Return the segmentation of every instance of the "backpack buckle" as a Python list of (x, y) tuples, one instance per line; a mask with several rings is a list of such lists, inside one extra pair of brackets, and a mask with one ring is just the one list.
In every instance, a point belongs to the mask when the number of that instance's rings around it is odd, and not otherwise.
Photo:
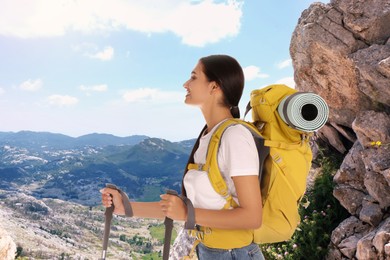
[(212, 233), (212, 229), (208, 227), (204, 227), (197, 225), (196, 224), (196, 229), (191, 231), (192, 235), (193, 236), (197, 238), (198, 240), (203, 241), (205, 235), (210, 235)]
[(261, 132), (262, 132), (265, 125), (265, 122), (257, 121), (255, 122), (254, 123), (255, 127)]
[(195, 237), (199, 240), (203, 241), (204, 239), (204, 232), (202, 231), (195, 231)]

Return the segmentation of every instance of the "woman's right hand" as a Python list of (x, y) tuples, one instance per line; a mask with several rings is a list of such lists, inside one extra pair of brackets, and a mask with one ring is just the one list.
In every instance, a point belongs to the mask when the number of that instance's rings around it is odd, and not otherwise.
[(118, 190), (112, 189), (107, 187), (100, 190), (102, 198), (102, 202), (103, 206), (107, 208), (112, 206), (113, 205), (115, 206), (114, 211), (113, 213), (117, 215), (124, 215), (125, 213), (124, 207), (122, 199), (122, 195), (120, 194)]

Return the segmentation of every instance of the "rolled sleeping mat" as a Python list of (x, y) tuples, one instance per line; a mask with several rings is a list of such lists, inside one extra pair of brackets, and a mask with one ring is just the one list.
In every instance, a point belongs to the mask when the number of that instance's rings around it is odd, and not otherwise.
[(284, 98), (278, 106), (278, 112), (280, 116), (285, 123), (291, 127), (302, 131), (309, 132), (313, 132), (319, 130), (327, 122), (329, 114), (329, 108), (325, 100), (318, 95), (313, 93), (305, 92), (298, 92)]

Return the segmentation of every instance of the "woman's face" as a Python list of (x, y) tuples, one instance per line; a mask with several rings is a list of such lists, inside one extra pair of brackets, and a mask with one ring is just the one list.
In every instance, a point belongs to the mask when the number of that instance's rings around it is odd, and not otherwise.
[(210, 91), (212, 83), (209, 81), (203, 71), (203, 65), (199, 61), (191, 73), (190, 79), (185, 82), (183, 86), (187, 91), (185, 98), (185, 103), (191, 105), (202, 105), (210, 95)]

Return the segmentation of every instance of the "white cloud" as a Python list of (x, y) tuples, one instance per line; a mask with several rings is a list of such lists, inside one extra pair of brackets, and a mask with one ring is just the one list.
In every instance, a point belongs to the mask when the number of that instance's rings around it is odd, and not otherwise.
[(276, 84), (284, 84), (292, 88), (295, 88), (295, 84), (296, 86), (294, 79), (294, 77), (285, 77), (287, 78), (278, 79), (280, 80), (276, 81)]
[(292, 64), (292, 60), (290, 59), (286, 59), (288, 60), (285, 60), (277, 64), (277, 67), (280, 69), (287, 68), (285, 67), (290, 67)]
[(88, 54), (91, 52), (97, 52), (98, 50), (98, 46), (95, 44), (87, 42), (84, 42), (76, 45), (72, 45), (71, 48), (73, 51), (78, 52), (82, 52), (87, 55)]
[(59, 107), (65, 106), (69, 106), (77, 104), (80, 101), (75, 97), (74, 97), (67, 95), (52, 95), (47, 98), (49, 105), (56, 106), (61, 106)]
[(114, 51), (113, 47), (109, 46), (105, 47), (103, 50), (99, 50), (98, 46), (92, 43), (87, 43), (85, 42), (80, 44), (71, 46), (71, 49), (76, 52), (80, 52), (85, 56), (91, 58), (99, 59), (103, 61), (107, 61), (112, 59), (114, 55)]
[(30, 80), (25, 81), (20, 84), (19, 88), (26, 91), (30, 91), (32, 92), (37, 91), (42, 88), (43, 84), (42, 80), (40, 79), (33, 80), (29, 79)]
[(215, 2), (211, 0), (194, 1), (182, 0), (169, 1), (135, 0), (131, 1), (117, 0), (108, 1), (104, 0), (32, 0), (26, 1), (2, 0), (2, 7), (0, 11), (0, 34), (24, 38), (37, 37), (48, 37), (64, 35), (68, 31), (76, 31), (85, 33), (98, 32), (104, 32), (125, 29), (142, 32), (147, 34), (156, 33), (171, 32), (180, 37), (183, 43), (194, 46), (202, 46), (206, 44), (216, 42), (227, 37), (233, 37), (238, 34), (240, 27), (240, 20), (242, 16), (242, 0), (227, 0)]
[(96, 85), (88, 86), (80, 85), (80, 90), (81, 90), (88, 93), (93, 92), (104, 92), (108, 90), (108, 88), (106, 84), (99, 84), (101, 85)]
[(266, 78), (270, 76), (268, 74), (260, 73), (260, 68), (259, 68), (255, 66), (251, 65), (244, 68), (243, 69), (246, 81), (250, 81), (255, 79), (258, 78)]
[(172, 31), (177, 35), (182, 38), (182, 42), (185, 44), (202, 47), (206, 44), (218, 42), (220, 40), (227, 37), (233, 37), (237, 35), (241, 26), (240, 21), (242, 14), (241, 8), (242, 4), (238, 1), (226, 1), (222, 3), (215, 3), (212, 1), (202, 1), (196, 4), (184, 3), (177, 8), (173, 10), (171, 15), (167, 17), (167, 22), (166, 29)]
[(127, 103), (143, 102), (147, 101), (160, 102), (182, 102), (184, 99), (184, 92), (166, 91), (162, 91), (158, 89), (148, 88), (138, 88), (140, 89), (129, 90), (124, 93), (122, 97)]
[(112, 47), (108, 46), (102, 51), (96, 53), (92, 55), (90, 55), (90, 57), (98, 59), (105, 61), (111, 60), (113, 57), (114, 53), (114, 49)]
[(0, 88), (0, 95), (2, 95), (6, 92), (5, 91), (1, 86)]

